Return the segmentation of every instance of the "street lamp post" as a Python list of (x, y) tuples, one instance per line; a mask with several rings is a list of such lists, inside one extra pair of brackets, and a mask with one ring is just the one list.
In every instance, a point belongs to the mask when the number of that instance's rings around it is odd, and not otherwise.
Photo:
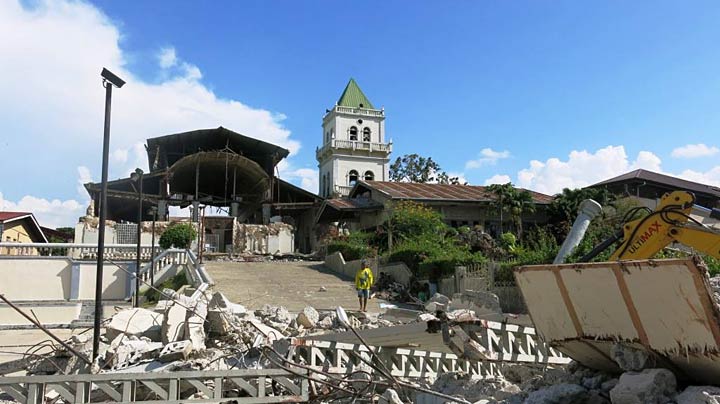
[(143, 170), (137, 168), (130, 176), (133, 181), (138, 184), (137, 190), (138, 192), (138, 213), (137, 217), (136, 250), (135, 281), (135, 289), (133, 305), (135, 307), (139, 306), (140, 269), (141, 261), (141, 227), (143, 211), (143, 207), (142, 203), (143, 197)]
[(97, 261), (96, 278), (95, 303), (92, 360), (95, 361), (98, 356), (99, 350), (99, 343), (101, 327), (102, 307), (102, 296), (103, 276), (104, 254), (105, 230), (107, 211), (107, 196), (108, 166), (110, 131), (110, 124), (112, 89), (113, 86), (120, 88), (126, 83), (107, 69), (103, 68), (101, 75), (103, 79), (103, 85), (106, 89), (103, 143), (101, 193), (99, 207), (99, 224)]

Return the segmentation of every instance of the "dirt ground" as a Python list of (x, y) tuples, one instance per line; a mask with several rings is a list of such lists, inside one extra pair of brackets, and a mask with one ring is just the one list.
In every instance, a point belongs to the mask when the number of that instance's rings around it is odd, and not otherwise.
[[(324, 267), (323, 262), (241, 262), (207, 261), (205, 266), (215, 283), (214, 288), (224, 294), (229, 299), (250, 309), (257, 309), (266, 304), (285, 306), (290, 312), (297, 312), (310, 305), (318, 310), (333, 310), (339, 305), (352, 310), (358, 309), (358, 302), (353, 280), (344, 278)], [(379, 312), (381, 300), (371, 299), (368, 303), (368, 312)], [(323, 286), (327, 291), (319, 291)]]

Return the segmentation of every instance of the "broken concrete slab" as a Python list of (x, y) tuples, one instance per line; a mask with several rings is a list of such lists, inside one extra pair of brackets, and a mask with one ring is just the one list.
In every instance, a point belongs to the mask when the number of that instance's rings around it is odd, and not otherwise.
[(451, 301), (448, 297), (439, 293), (435, 293), (428, 301), (425, 306), (425, 310), (429, 312), (433, 313), (437, 311), (446, 311)]
[(207, 317), (209, 332), (216, 335), (221, 336), (227, 335), (233, 328), (229, 320), (232, 315), (228, 309), (213, 308), (208, 310)]
[(682, 392), (675, 397), (674, 401), (678, 404), (720, 404), (720, 387), (712, 386), (689, 386)]
[(242, 305), (231, 302), (222, 292), (217, 292), (213, 294), (211, 299), (209, 303), (209, 308), (218, 308), (227, 309), (234, 315), (241, 315), (247, 313), (247, 309)]
[(552, 403), (575, 404), (585, 404), (588, 400), (588, 391), (579, 385), (571, 384), (559, 384), (547, 388), (532, 392), (524, 402), (524, 404), (543, 404)]
[(186, 360), (191, 352), (193, 347), (192, 342), (188, 340), (183, 340), (170, 343), (164, 346), (161, 351), (158, 358), (162, 362), (169, 362), (181, 360)]
[(163, 320), (161, 330), (162, 343), (166, 344), (184, 339), (185, 331), (185, 323), (187, 315), (187, 310), (182, 306), (178, 304), (174, 304), (166, 311)]
[(149, 354), (162, 348), (162, 344), (158, 342), (153, 342), (149, 339), (145, 337), (127, 336), (121, 333), (112, 341), (105, 354), (106, 362), (114, 368), (123, 367), (139, 362), (142, 359), (149, 357)]
[(159, 300), (153, 310), (157, 313), (159, 313), (164, 314), (166, 310), (168, 310), (170, 306), (172, 306), (174, 302), (171, 300)]
[(188, 317), (185, 323), (185, 336), (192, 342), (193, 350), (200, 351), (205, 349), (205, 341), (206, 337), (205, 328), (205, 320), (207, 316), (208, 309), (206, 303), (200, 300), (195, 306), (193, 311), (188, 311)]
[(640, 372), (627, 372), (622, 374), (617, 385), (610, 392), (611, 400), (613, 404), (662, 404), (669, 402), (674, 394), (677, 386), (675, 375), (667, 369), (647, 369)]
[(276, 329), (271, 327), (264, 324), (260, 321), (256, 319), (249, 319), (248, 322), (263, 335), (266, 340), (274, 341), (285, 338), (287, 337), (282, 333)]
[(319, 314), (313, 307), (309, 307), (309, 306), (304, 308), (302, 312), (299, 313), (296, 319), (297, 323), (302, 326), (310, 329), (314, 328), (319, 320)]
[(610, 356), (618, 365), (622, 370), (629, 371), (639, 371), (652, 366), (648, 366), (650, 360), (650, 356), (647, 351), (624, 344), (620, 343), (615, 343), (610, 350)]
[(153, 341), (160, 341), (164, 315), (141, 308), (134, 308), (121, 311), (114, 315), (106, 327), (106, 336), (109, 341), (113, 341), (118, 335), (122, 334), (130, 336), (144, 336)]
[(502, 311), (498, 296), (490, 292), (484, 291), (478, 291), (468, 290), (462, 293), (457, 293), (453, 295), (452, 300), (448, 307), (448, 310), (467, 309), (474, 311), (479, 316), (490, 314), (502, 313)]

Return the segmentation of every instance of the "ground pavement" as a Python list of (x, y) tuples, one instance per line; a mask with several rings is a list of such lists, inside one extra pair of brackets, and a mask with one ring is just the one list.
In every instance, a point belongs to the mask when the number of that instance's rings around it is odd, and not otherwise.
[[(266, 304), (285, 306), (290, 312), (297, 312), (310, 305), (318, 310), (333, 310), (339, 305), (351, 310), (357, 310), (359, 305), (354, 285), (354, 280), (345, 278), (327, 269), (322, 262), (248, 262), (206, 261), (204, 265), (215, 283), (214, 289), (221, 292), (229, 299), (250, 309), (257, 309)], [(371, 299), (368, 303), (368, 312), (379, 312), (381, 300)], [(326, 291), (319, 291), (322, 287)]]

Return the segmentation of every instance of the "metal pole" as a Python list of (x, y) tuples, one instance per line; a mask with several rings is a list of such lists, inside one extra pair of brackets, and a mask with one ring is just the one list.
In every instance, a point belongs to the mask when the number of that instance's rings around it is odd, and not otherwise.
[(107, 192), (110, 127), (112, 84), (108, 82), (104, 82), (106, 90), (103, 147), (102, 169), (101, 192), (99, 211), (99, 225), (96, 278), (95, 303), (92, 362), (94, 362), (98, 355), (102, 312), (103, 263), (104, 257), (105, 232), (107, 209)]
[(139, 307), (139, 290), (140, 284), (139, 280), (140, 276), (141, 256), (141, 229), (142, 217), (143, 179), (142, 171), (138, 171), (138, 181), (139, 185), (138, 190), (138, 205), (137, 228), (136, 246), (135, 283), (135, 292), (134, 307)]
[(153, 211), (152, 232), (151, 250), (150, 267), (150, 282), (154, 287), (154, 269), (155, 247), (155, 227), (157, 212), (157, 208), (153, 206), (152, 213)]

